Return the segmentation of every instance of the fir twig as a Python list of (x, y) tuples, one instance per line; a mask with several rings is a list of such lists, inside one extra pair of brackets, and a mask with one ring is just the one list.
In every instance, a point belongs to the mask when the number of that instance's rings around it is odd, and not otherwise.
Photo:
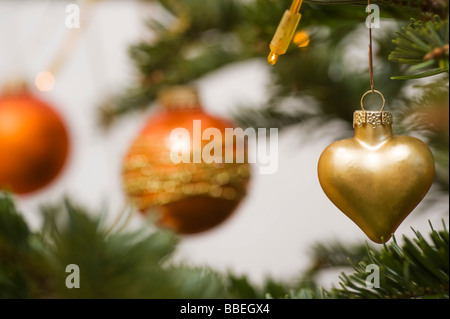
[(393, 42), (396, 47), (394, 51), (389, 55), (389, 59), (394, 62), (412, 65), (409, 69), (410, 74), (401, 76), (395, 76), (391, 79), (401, 79), (405, 80), (422, 78), (449, 72), (449, 28), (448, 19), (442, 20), (436, 16), (433, 20), (425, 23), (422, 21), (412, 20), (408, 26), (402, 28), (402, 32), (397, 33), (398, 37)]

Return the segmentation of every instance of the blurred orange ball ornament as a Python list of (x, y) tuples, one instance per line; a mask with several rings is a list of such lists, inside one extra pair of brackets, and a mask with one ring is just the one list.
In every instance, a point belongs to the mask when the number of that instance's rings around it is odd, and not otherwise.
[(28, 90), (26, 85), (15, 83), (4, 87), (0, 99), (0, 189), (19, 194), (26, 194), (37, 190), (49, 184), (60, 172), (67, 159), (69, 147), (69, 140), (66, 127), (61, 118), (50, 105), (33, 96)]
[[(234, 144), (226, 148), (224, 140), (225, 128), (235, 128), (233, 124), (225, 120), (206, 113), (201, 107), (197, 92), (193, 87), (178, 86), (167, 89), (159, 95), (159, 102), (163, 107), (148, 122), (132, 144), (124, 160), (123, 167), (123, 175), (124, 189), (129, 199), (133, 203), (145, 214), (156, 212), (158, 226), (170, 229), (180, 234), (193, 234), (208, 230), (220, 224), (231, 215), (245, 195), (250, 175), (250, 167), (246, 159), (241, 163), (236, 163), (236, 157), (239, 152), (246, 153), (246, 149), (238, 149)], [(222, 156), (226, 154), (227, 150), (233, 152), (233, 163), (214, 163), (205, 163), (202, 158), (200, 162), (186, 162), (175, 163), (171, 158), (175, 141), (170, 139), (171, 134), (175, 128), (185, 129), (189, 134), (191, 139), (187, 146), (191, 159), (210, 141), (204, 140), (198, 145), (193, 141), (195, 133), (193, 127), (195, 119), (201, 121), (201, 137), (207, 128), (216, 128), (222, 133)]]

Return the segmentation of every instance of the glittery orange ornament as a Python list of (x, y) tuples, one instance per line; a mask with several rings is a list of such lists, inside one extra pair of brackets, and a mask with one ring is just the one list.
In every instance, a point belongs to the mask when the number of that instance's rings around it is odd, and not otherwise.
[(5, 87), (0, 98), (0, 189), (22, 194), (33, 192), (47, 185), (56, 177), (63, 167), (67, 157), (69, 148), (69, 140), (67, 130), (61, 118), (50, 105), (37, 98), (28, 91), (24, 85), (18, 86)]
[[(196, 90), (190, 87), (173, 87), (161, 93), (159, 101), (163, 108), (149, 120), (131, 146), (124, 160), (123, 167), (123, 175), (124, 189), (130, 201), (136, 205), (143, 213), (157, 212), (159, 226), (169, 228), (181, 234), (192, 234), (208, 230), (218, 225), (231, 215), (245, 195), (251, 169), (247, 161), (236, 163), (240, 152), (246, 153), (246, 149), (238, 149), (235, 145), (225, 146), (225, 128), (235, 128), (232, 123), (207, 113), (202, 109)], [(204, 161), (194, 162), (196, 157), (210, 141), (202, 139), (199, 144), (194, 141), (196, 134), (202, 136), (209, 127), (223, 135), (221, 142), (222, 163)], [(175, 163), (171, 155), (175, 142), (170, 136), (177, 127), (189, 133), (190, 139), (186, 144), (191, 161)], [(226, 162), (225, 157), (226, 152), (232, 152), (233, 162)], [(201, 123), (201, 131), (195, 132), (194, 123)]]

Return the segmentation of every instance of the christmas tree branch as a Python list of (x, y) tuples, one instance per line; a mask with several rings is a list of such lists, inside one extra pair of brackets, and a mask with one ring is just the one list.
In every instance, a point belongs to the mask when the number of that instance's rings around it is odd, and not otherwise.
[[(341, 288), (331, 289), (328, 293), (329, 297), (344, 298), (393, 298), (397, 299), (412, 298), (449, 298), (449, 248), (449, 233), (444, 223), (443, 231), (436, 231), (431, 226), (430, 240), (426, 240), (419, 232), (415, 232), (416, 237), (412, 240), (403, 235), (403, 243), (400, 247), (395, 240), (388, 244), (384, 245), (381, 251), (369, 250), (368, 255), (369, 259), (354, 266), (355, 272), (351, 275), (341, 274)], [(379, 267), (380, 281), (379, 286), (368, 287), (367, 282), (368, 274), (367, 267), (372, 264)]]
[[(380, 250), (366, 247), (364, 256), (358, 256), (360, 262), (356, 262), (352, 251), (347, 251), (348, 257), (347, 265), (353, 267), (354, 272), (350, 274), (342, 272), (340, 276), (340, 287), (334, 287), (328, 290), (320, 289), (313, 285), (309, 287), (302, 287), (287, 294), (282, 297), (292, 299), (314, 298), (325, 299), (384, 299), (449, 298), (449, 234), (445, 224), (443, 224), (443, 230), (437, 232), (431, 225), (430, 239), (426, 239), (416, 230), (414, 239), (403, 236), (403, 244), (399, 245), (394, 239), (390, 243), (384, 244)], [(336, 255), (334, 247), (318, 246), (318, 251), (327, 254)], [(338, 251), (338, 260), (331, 259), (330, 265), (337, 264), (346, 264), (342, 259), (342, 254)], [(360, 254), (363, 246), (357, 246), (357, 250)], [(373, 275), (376, 270), (377, 274)]]
[(397, 119), (396, 129), (400, 132), (406, 132), (418, 136), (429, 145), (434, 155), (436, 166), (436, 181), (444, 192), (448, 193), (449, 187), (449, 88), (448, 79), (445, 78), (421, 87), (422, 95), (414, 98), (406, 98), (396, 109), (395, 115)]
[[(11, 197), (0, 194), (0, 297), (7, 298), (265, 298), (448, 298), (449, 280), (448, 242), (449, 234), (445, 225), (442, 231), (431, 230), (429, 241), (416, 231), (414, 240), (403, 236), (404, 244), (400, 245), (393, 241), (384, 245), (381, 250), (358, 245), (347, 247), (340, 245), (318, 245), (313, 248), (313, 268), (316, 270), (353, 265), (355, 272), (349, 275), (343, 273), (341, 277), (341, 288), (333, 288), (328, 291), (304, 279), (313, 272), (307, 272), (298, 283), (285, 284), (268, 278), (263, 286), (259, 287), (249, 282), (245, 276), (238, 277), (232, 274), (223, 275), (211, 269), (189, 267), (182, 264), (175, 264), (170, 261), (178, 240), (173, 234), (146, 227), (133, 231), (114, 232), (107, 235), (101, 221), (66, 200), (60, 205), (43, 208), (45, 219), (41, 232), (32, 233), (16, 209)], [(65, 267), (70, 264), (79, 266), (83, 274), (82, 289), (67, 289)], [(366, 287), (368, 265), (378, 266), (380, 273), (380, 287)]]
[(412, 65), (409, 69), (409, 75), (391, 77), (394, 79), (414, 79), (432, 76), (443, 73), (449, 73), (449, 19), (443, 20), (436, 16), (433, 20), (427, 22), (419, 21), (413, 19), (407, 27), (403, 27), (401, 32), (397, 33), (398, 37), (393, 42), (395, 46), (395, 50), (389, 55), (389, 59), (394, 62)]
[[(252, 58), (266, 59), (270, 40), (275, 30), (277, 22), (290, 4), (290, 0), (276, 1), (255, 1), (244, 5), (238, 1), (220, 0), (207, 2), (196, 0), (179, 1), (159, 0), (161, 4), (174, 15), (175, 22), (171, 23), (152, 21), (148, 25), (155, 33), (156, 40), (150, 43), (145, 42), (132, 46), (129, 52), (138, 72), (138, 78), (135, 84), (123, 93), (104, 102), (100, 109), (100, 118), (105, 127), (116, 118), (132, 111), (150, 107), (160, 89), (166, 86), (193, 82), (208, 73), (228, 64)], [(299, 67), (320, 67), (325, 72), (325, 67), (334, 62), (339, 55), (336, 49), (345, 35), (351, 32), (366, 19), (367, 15), (360, 7), (348, 6), (327, 6), (311, 7), (305, 4), (301, 28), (306, 29), (311, 26), (330, 29), (331, 33), (326, 39), (320, 33), (311, 35), (311, 43), (317, 44), (317, 50), (313, 44), (309, 50), (312, 58), (317, 55), (313, 64), (300, 63), (306, 58), (300, 58), (300, 52), (305, 52), (309, 49), (300, 51), (292, 46), (288, 52), (290, 59), (282, 59), (292, 64), (285, 63), (271, 69), (285, 87), (302, 87), (304, 82), (292, 82), (299, 80), (294, 75), (308, 74)], [(319, 47), (319, 43), (326, 43), (328, 47)], [(298, 68), (293, 68), (293, 63), (299, 63)], [(397, 12), (405, 18), (403, 10)], [(329, 54), (316, 54), (320, 51)]]
[[(448, 0), (372, 0), (371, 3), (385, 7), (394, 7), (407, 8), (420, 11), (429, 16), (438, 15), (443, 18), (448, 14)], [(367, 6), (367, 0), (305, 0), (306, 3), (325, 5), (356, 5)]]

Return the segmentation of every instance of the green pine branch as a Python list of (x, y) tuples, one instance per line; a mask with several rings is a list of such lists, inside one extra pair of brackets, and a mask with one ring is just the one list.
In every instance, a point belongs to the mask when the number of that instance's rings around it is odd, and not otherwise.
[(442, 20), (437, 16), (432, 20), (427, 22), (419, 21), (412, 19), (411, 23), (406, 27), (402, 27), (402, 32), (397, 33), (398, 37), (393, 42), (395, 46), (395, 50), (389, 55), (389, 59), (394, 62), (412, 65), (408, 70), (410, 74), (402, 76), (395, 76), (391, 79), (402, 79), (406, 80), (427, 77), (443, 73), (449, 73), (449, 24), (448, 19)]
[[(289, 293), (281, 297), (291, 299), (415, 299), (449, 299), (449, 233), (444, 223), (442, 231), (436, 231), (431, 225), (430, 239), (426, 239), (420, 232), (415, 231), (415, 238), (411, 239), (403, 235), (403, 244), (398, 244), (394, 237), (392, 241), (386, 244), (379, 250), (367, 246), (364, 256), (358, 256), (361, 260), (357, 263), (352, 257), (352, 252), (347, 252), (348, 256), (347, 265), (352, 265), (354, 272), (350, 274), (341, 272), (339, 286), (327, 290), (316, 286), (302, 287), (296, 290), (291, 289)], [(329, 261), (329, 266), (342, 265), (342, 253), (346, 249), (338, 248), (338, 257), (337, 261), (334, 257), (328, 258), (326, 253), (336, 256), (336, 245), (331, 246), (319, 246), (319, 250)], [(376, 266), (379, 271), (379, 281), (375, 281), (371, 276)], [(357, 250), (361, 253), (362, 246), (356, 246)]]
[[(291, 0), (259, 0), (246, 3), (236, 0), (219, 0), (206, 2), (198, 0), (157, 0), (173, 16), (175, 22), (153, 20), (146, 23), (155, 34), (155, 41), (139, 43), (130, 47), (129, 54), (136, 66), (137, 76), (135, 83), (118, 95), (108, 98), (100, 107), (100, 122), (106, 127), (112, 124), (117, 117), (125, 115), (129, 112), (152, 107), (159, 91), (166, 86), (191, 83), (211, 72), (231, 63), (254, 58), (266, 59), (268, 52), (268, 46), (282, 14), (291, 5)], [(337, 87), (335, 81), (327, 81), (329, 69), (333, 64), (338, 66), (343, 45), (349, 40), (345, 37), (365, 21), (367, 14), (361, 7), (351, 4), (366, 4), (359, 0), (335, 0), (329, 1), (307, 0), (302, 8), (302, 20), (299, 28), (306, 30), (312, 27), (311, 44), (308, 48), (300, 50), (293, 45), (277, 66), (271, 69), (277, 82), (285, 91), (275, 91), (273, 97), (280, 97), (287, 93), (296, 93), (295, 88), (303, 88), (313, 80), (322, 86)], [(427, 34), (417, 36), (415, 32), (421, 32), (418, 23), (414, 30), (407, 30), (406, 37), (398, 40), (398, 48), (391, 55), (391, 60), (396, 62), (415, 61), (411, 70), (413, 74), (396, 78), (413, 78), (419, 76), (430, 76), (448, 70), (448, 48), (445, 58), (438, 61), (433, 58), (423, 61), (424, 55), (437, 48), (420, 37), (425, 36), (434, 41), (438, 32), (438, 38), (445, 42), (445, 35), (440, 34), (446, 27), (442, 24), (439, 30), (430, 29)], [(445, 6), (448, 13), (448, 0), (421, 0), (399, 1), (383, 0), (376, 2), (384, 6), (381, 11), (382, 17), (401, 21), (410, 17), (421, 18), (415, 13), (404, 9), (403, 7), (439, 8)], [(330, 99), (323, 99), (323, 105), (328, 109), (337, 112), (340, 118), (347, 119), (350, 112), (337, 105), (337, 100), (344, 104), (349, 97), (362, 94), (367, 85), (349, 92), (340, 87), (329, 94)], [(398, 70), (389, 63), (382, 67), (388, 74), (376, 74), (375, 83), (379, 84), (392, 75), (401, 73), (400, 64)], [(347, 74), (347, 88), (361, 82), (358, 78), (362, 74)], [(302, 90), (302, 94), (306, 93), (317, 98), (324, 97), (323, 90)], [(391, 83), (380, 88), (385, 92), (400, 89), (400, 85)], [(426, 45), (419, 48), (419, 53), (414, 46), (417, 38)], [(322, 38), (326, 28), (329, 33), (328, 38)], [(387, 34), (379, 43), (386, 47), (382, 42), (388, 39)], [(383, 61), (387, 58), (381, 50), (380, 55)], [(310, 74), (316, 74), (316, 79), (311, 79)], [(405, 50), (404, 43), (411, 44)], [(319, 3), (327, 5), (315, 5)]]
[[(372, 0), (371, 3), (384, 6), (385, 7), (397, 7), (406, 8), (414, 10), (419, 10), (426, 14), (438, 15), (444, 18), (448, 13), (448, 0)], [(368, 2), (365, 0), (305, 0), (305, 2), (324, 5), (329, 5), (333, 4), (342, 5), (357, 5), (366, 6)]]
[[(221, 279), (217, 274), (199, 269), (180, 266), (173, 269), (164, 265), (172, 254), (178, 241), (172, 233), (163, 231), (151, 232), (145, 228), (133, 232), (107, 233), (106, 228), (100, 219), (67, 201), (60, 205), (43, 208), (44, 222), (41, 232), (31, 233), (17, 210), (11, 197), (0, 194), (0, 297), (5, 298), (186, 298), (209, 298), (216, 297), (223, 292)], [(77, 264), (80, 269), (80, 289), (68, 289), (64, 283), (69, 274), (64, 271), (68, 264)]]
[[(160, 4), (173, 14), (175, 22), (153, 21), (148, 22), (149, 27), (155, 34), (155, 40), (151, 42), (142, 42), (130, 47), (129, 52), (137, 71), (136, 81), (122, 93), (107, 99), (100, 107), (100, 121), (105, 126), (111, 125), (115, 119), (128, 113), (153, 106), (159, 91), (166, 86), (191, 83), (205, 75), (231, 63), (256, 58), (267, 60), (270, 40), (284, 11), (290, 6), (291, 0), (259, 0), (245, 3), (235, 0), (202, 1), (198, 0), (158, 0)], [(355, 6), (332, 5), (318, 6), (306, 2), (302, 8), (302, 20), (299, 28), (303, 29), (314, 28), (311, 34), (311, 47), (301, 51), (293, 45), (277, 66), (270, 69), (285, 88), (302, 87), (307, 81), (298, 77), (302, 72), (304, 76), (317, 73), (307, 73), (305, 67), (310, 68), (317, 66), (322, 73), (318, 74), (317, 79), (307, 79), (318, 82), (327, 77), (327, 68), (332, 63), (336, 63), (339, 56), (339, 44), (345, 37), (365, 21), (367, 14), (361, 7)], [(405, 14), (404, 10), (381, 10), (383, 16), (401, 20), (411, 16)], [(324, 39), (325, 28), (331, 33)], [(311, 58), (313, 64), (301, 63)], [(285, 64), (281, 61), (289, 61), (291, 65)], [(303, 56), (311, 52), (311, 57)], [(279, 97), (283, 92), (275, 92)], [(331, 109), (335, 104), (328, 104)], [(353, 84), (359, 80), (353, 79)]]
[(321, 273), (325, 270), (349, 267), (353, 264), (355, 264), (366, 258), (368, 249), (367, 245), (361, 244), (345, 245), (341, 242), (335, 242), (331, 243), (317, 243), (311, 247), (310, 252), (311, 266), (303, 272), (298, 284), (301, 288), (300, 291), (316, 291), (315, 295), (318, 291), (325, 292), (317, 285), (317, 280)]
[(449, 146), (450, 142), (449, 133), (449, 84), (447, 79), (443, 79), (420, 87), (422, 94), (418, 97), (405, 97), (404, 101), (395, 109), (396, 125), (396, 130), (402, 133), (406, 132), (418, 136), (425, 141), (432, 151), (435, 159), (436, 167), (436, 176), (435, 180), (444, 192), (448, 193), (449, 187)]
[[(429, 241), (416, 231), (414, 240), (403, 236), (404, 243), (400, 245), (393, 241), (384, 245), (381, 251), (368, 247), (364, 254), (362, 245), (348, 246), (339, 244), (314, 246), (312, 257), (314, 271), (337, 267), (353, 265), (355, 272), (349, 275), (343, 273), (341, 277), (341, 288), (324, 289), (313, 283), (314, 277), (308, 283), (305, 278), (314, 273), (308, 270), (298, 282), (285, 283), (268, 278), (262, 286), (253, 285), (247, 277), (220, 273), (204, 267), (196, 268), (173, 262), (171, 258), (176, 248), (177, 239), (174, 234), (147, 226), (133, 231), (107, 232), (103, 221), (66, 200), (60, 205), (43, 208), (44, 223), (40, 231), (32, 233), (15, 207), (13, 199), (7, 195), (0, 195), (0, 298), (205, 298), (428, 298), (448, 298), (449, 281), (448, 234), (446, 227), (441, 231), (432, 229)], [(77, 264), (80, 269), (80, 289), (68, 289), (65, 284), (66, 274), (65, 269), (68, 264)], [(368, 275), (366, 268), (370, 264), (376, 264), (380, 270), (380, 288), (367, 288), (365, 282)]]
[[(355, 271), (352, 275), (341, 274), (341, 287), (330, 290), (327, 295), (334, 298), (362, 298), (366, 299), (377, 298), (402, 299), (409, 298), (449, 298), (449, 233), (444, 223), (444, 230), (436, 231), (431, 227), (430, 239), (426, 239), (421, 233), (416, 231), (414, 240), (403, 236), (404, 243), (400, 245), (394, 240), (390, 243), (384, 245), (381, 251), (369, 250), (367, 261), (363, 261), (354, 266)], [(367, 287), (366, 280), (368, 276), (367, 267), (372, 263), (380, 268), (380, 287)]]
[(243, 128), (251, 127), (266, 128), (278, 128), (280, 130), (292, 125), (304, 124), (307, 122), (311, 122), (319, 118), (318, 114), (313, 114), (300, 109), (291, 111), (290, 113), (281, 111), (278, 104), (274, 103), (260, 108), (256, 107), (243, 107), (238, 111), (231, 115), (236, 123)]

